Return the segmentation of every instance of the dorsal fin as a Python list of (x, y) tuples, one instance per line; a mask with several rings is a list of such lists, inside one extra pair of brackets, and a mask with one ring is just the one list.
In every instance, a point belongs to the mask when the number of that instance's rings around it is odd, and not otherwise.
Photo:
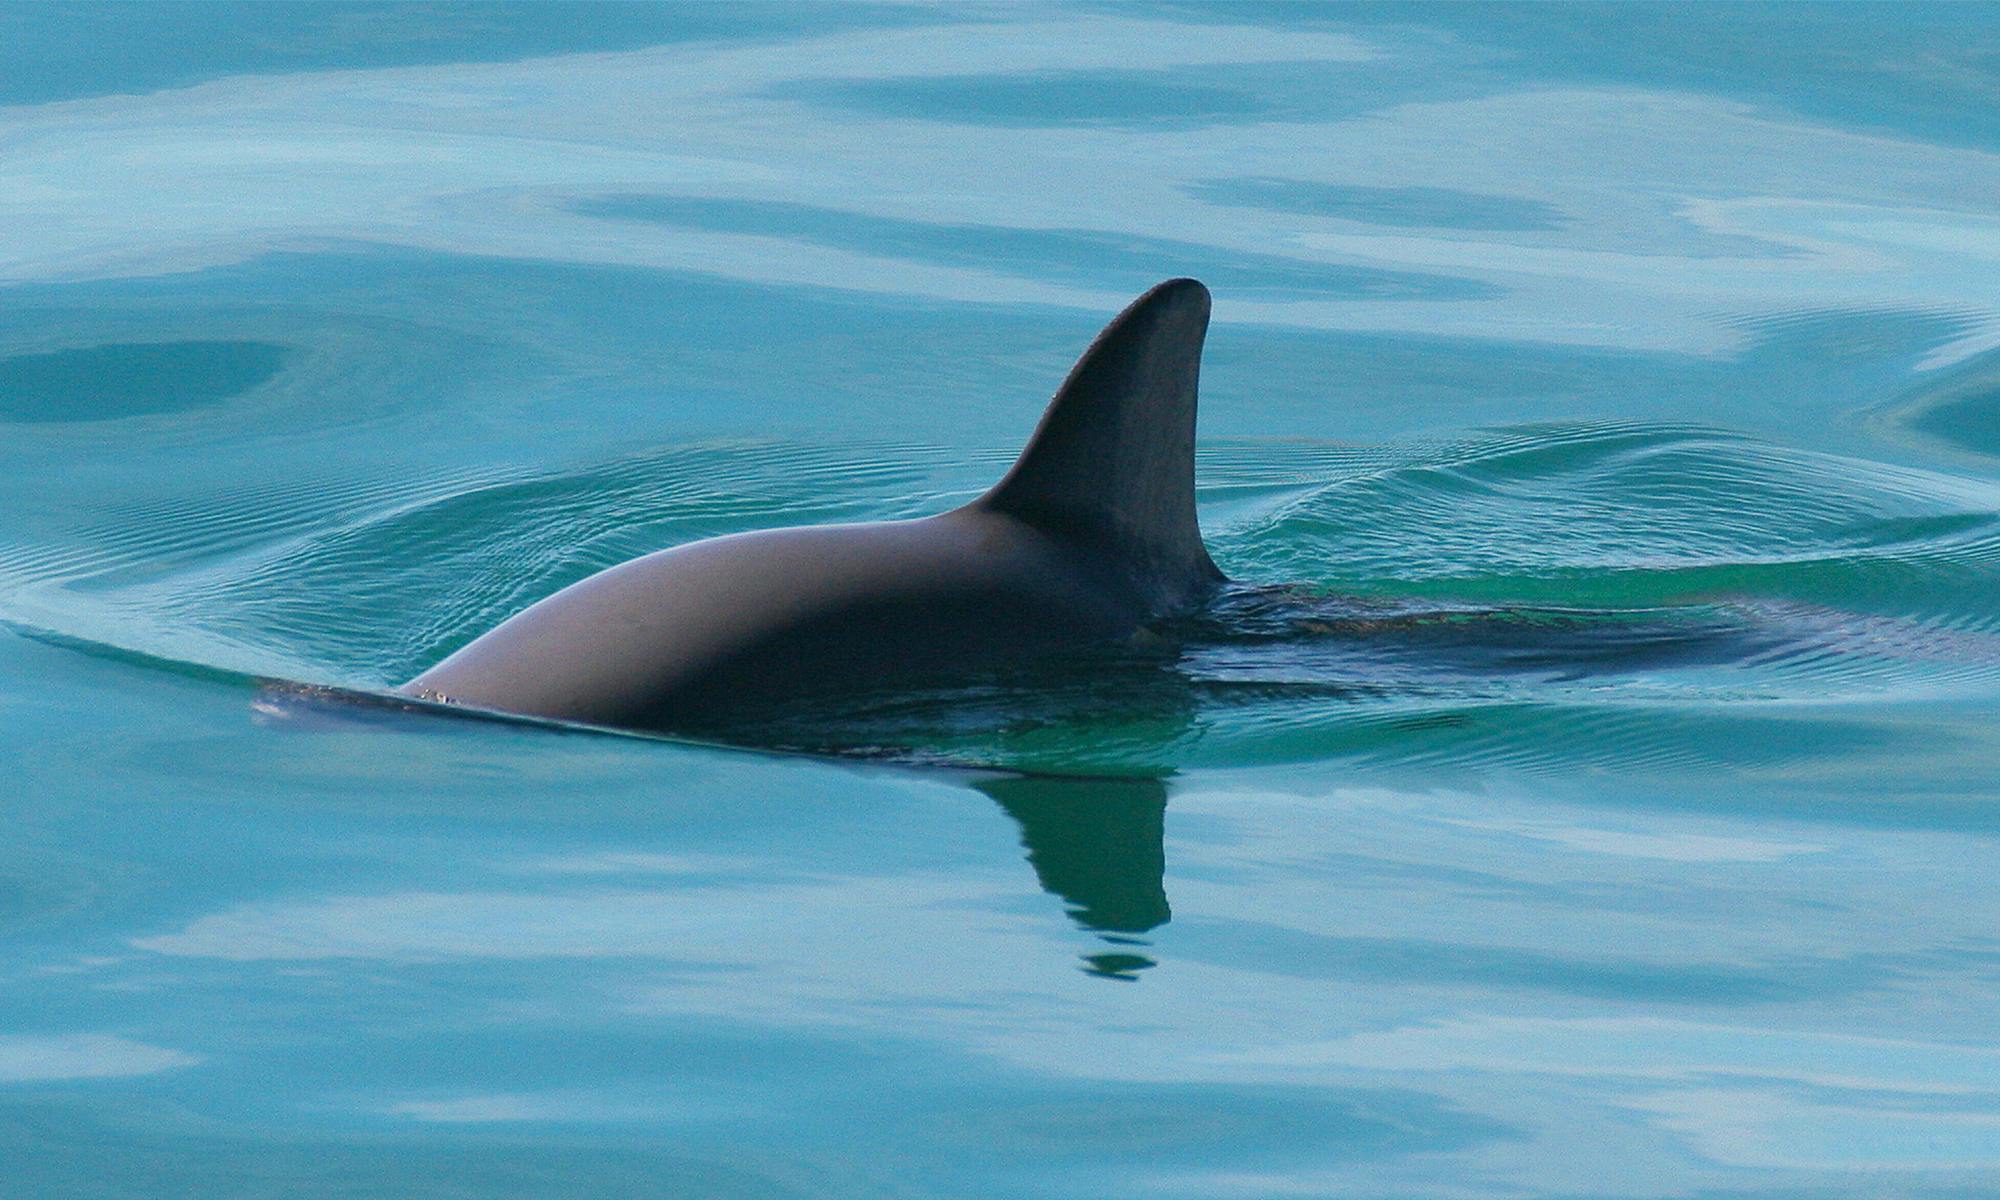
[(1209, 292), (1195, 279), (1173, 279), (1153, 287), (1112, 320), (1086, 350), (1055, 395), (1016, 464), (976, 505), (1003, 512), (1057, 535), (1089, 541), (1116, 558), (1157, 612), (1171, 612), (1188, 607), (1223, 577), (1207, 554), (1196, 522), (1193, 457), (1200, 358), (1210, 312)]

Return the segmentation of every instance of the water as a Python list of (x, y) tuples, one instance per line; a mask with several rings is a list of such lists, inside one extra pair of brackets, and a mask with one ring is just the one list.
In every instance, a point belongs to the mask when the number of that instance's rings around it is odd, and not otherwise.
[[(11, 1197), (1976, 1196), (2000, 1190), (1999, 896), (2000, 500), (2000, 9), (1988, 6), (890, 8), (27, 5), (0, 16), (0, 766), (0, 1191)], [(1186, 272), (1216, 289), (1199, 457), (1203, 527), (1233, 586), (1212, 609), (1129, 647), (929, 687), (775, 709), (708, 746), (335, 706), (274, 721), (259, 678), (374, 689), (407, 677), (533, 598), (638, 552), (735, 529), (935, 513), (991, 482), (1095, 327), (1148, 283)]]

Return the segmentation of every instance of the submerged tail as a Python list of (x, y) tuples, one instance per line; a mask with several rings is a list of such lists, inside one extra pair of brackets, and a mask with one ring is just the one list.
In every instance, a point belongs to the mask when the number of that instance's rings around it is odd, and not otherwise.
[(1117, 561), (1157, 612), (1181, 611), (1193, 605), (1224, 577), (1208, 556), (1196, 522), (1193, 455), (1200, 356), (1211, 310), (1208, 289), (1191, 278), (1162, 282), (1132, 303), (1096, 337), (1057, 392), (1019, 459), (1004, 477), (973, 505), (1003, 512), (1057, 535), (1085, 541)]

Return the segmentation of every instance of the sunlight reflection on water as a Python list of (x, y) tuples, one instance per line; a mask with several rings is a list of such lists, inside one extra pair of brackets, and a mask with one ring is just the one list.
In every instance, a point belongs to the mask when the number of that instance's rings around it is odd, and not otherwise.
[[(877, 7), (212, 5), (0, 9), (0, 798), (0, 1192), (27, 1197), (209, 1195), (699, 1196), (1980, 1194), (2000, 1183), (1993, 703), (2000, 685), (2000, 483), (1995, 483), (2000, 51), (1993, 7)], [(253, 675), (379, 688), (562, 584), (648, 549), (744, 528), (935, 513), (991, 482), (1095, 326), (1145, 284), (1185, 272), (1216, 288), (1200, 455), (1203, 525), (1236, 586), (1215, 609), (1130, 651), (807, 712), (786, 706), (737, 741), (850, 755), (831, 761), (378, 712), (368, 721), (252, 720)]]

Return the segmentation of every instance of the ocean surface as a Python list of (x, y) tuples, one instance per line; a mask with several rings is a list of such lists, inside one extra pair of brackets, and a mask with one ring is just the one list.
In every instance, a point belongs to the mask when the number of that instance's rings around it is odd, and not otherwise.
[[(2000, 6), (698, 6), (13, 3), (0, 9), (0, 1194), (9, 1200), (439, 1198), (1968, 1198), (2000, 1192)], [(977, 494), (1006, 467), (1081, 346), (1140, 289), (1183, 274), (1214, 289), (1198, 460), (1203, 530), (1232, 584), (1211, 609), (1128, 646), (835, 705), (785, 705), (712, 745), (269, 700), (263, 680), (392, 687), (535, 598), (631, 555), (731, 530), (932, 514)]]

